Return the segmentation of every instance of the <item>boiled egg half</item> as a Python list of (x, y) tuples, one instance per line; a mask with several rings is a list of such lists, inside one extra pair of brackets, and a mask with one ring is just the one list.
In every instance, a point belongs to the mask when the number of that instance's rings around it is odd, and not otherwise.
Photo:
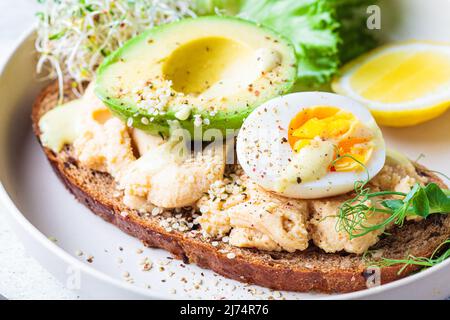
[(303, 199), (322, 198), (346, 193), (352, 190), (356, 181), (365, 181), (375, 176), (384, 167), (385, 157), (385, 144), (380, 130), (370, 112), (356, 101), (340, 95), (322, 92), (303, 92), (282, 96), (267, 102), (256, 109), (246, 119), (238, 135), (236, 149), (239, 162), (247, 175), (264, 188), (288, 197)]

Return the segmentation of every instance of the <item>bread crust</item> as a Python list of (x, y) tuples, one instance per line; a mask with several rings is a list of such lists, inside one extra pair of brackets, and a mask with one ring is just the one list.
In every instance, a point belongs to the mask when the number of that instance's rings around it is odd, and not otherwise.
[[(262, 286), (277, 290), (305, 292), (344, 293), (367, 289), (366, 281), (369, 275), (361, 257), (348, 254), (328, 254), (313, 246), (305, 252), (272, 254), (251, 249), (232, 249), (237, 253), (235, 259), (230, 259), (209, 243), (197, 237), (191, 238), (178, 231), (169, 232), (155, 223), (148, 223), (135, 214), (122, 215), (123, 208), (119, 204), (95, 194), (90, 186), (69, 171), (80, 170), (74, 159), (62, 157), (43, 146), (42, 147), (54, 171), (69, 191), (94, 213), (128, 234), (141, 240), (146, 246), (165, 249), (176, 258), (188, 263), (194, 263), (203, 268), (210, 269), (221, 275), (238, 281)], [(435, 215), (425, 221), (408, 223), (402, 228), (396, 228), (391, 236), (381, 240), (374, 248), (386, 250), (390, 256), (403, 257), (410, 253), (420, 256), (430, 256), (437, 246), (450, 236), (450, 215)], [(58, 91), (56, 84), (50, 84), (35, 100), (31, 114), (34, 133), (41, 144), (38, 122), (41, 116), (56, 105)], [(381, 283), (384, 284), (404, 277), (416, 271), (417, 267), (409, 266), (400, 274), (401, 265), (381, 268)], [(417, 172), (444, 187), (443, 183), (438, 177), (416, 163)], [(311, 266), (307, 266), (304, 260), (318, 262)], [(69, 100), (74, 98), (69, 92), (64, 99)], [(413, 236), (408, 243), (404, 238)]]

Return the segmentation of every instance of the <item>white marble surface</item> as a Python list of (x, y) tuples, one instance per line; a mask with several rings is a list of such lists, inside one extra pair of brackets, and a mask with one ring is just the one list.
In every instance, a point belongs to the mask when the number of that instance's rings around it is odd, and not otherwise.
[[(49, 273), (45, 270), (32, 258), (27, 254), (17, 238), (6, 221), (5, 214), (0, 208), (0, 295), (10, 299), (73, 299), (77, 298), (74, 293), (64, 287)], [(0, 0), (0, 66), (2, 66), (21, 34), (27, 30), (33, 25), (35, 12), (38, 7), (35, 0)]]

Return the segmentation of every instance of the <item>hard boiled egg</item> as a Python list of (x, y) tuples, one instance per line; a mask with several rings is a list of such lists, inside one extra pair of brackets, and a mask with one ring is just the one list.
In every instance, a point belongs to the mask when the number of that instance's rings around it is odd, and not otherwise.
[(237, 142), (237, 154), (239, 162), (248, 176), (264, 188), (288, 197), (304, 199), (320, 198), (343, 194), (352, 190), (356, 181), (364, 181), (375, 176), (384, 167), (385, 157), (385, 144), (380, 130), (370, 112), (357, 102), (349, 98), (334, 94), (321, 92), (303, 92), (286, 95), (269, 101), (254, 110), (245, 121), (238, 135)]

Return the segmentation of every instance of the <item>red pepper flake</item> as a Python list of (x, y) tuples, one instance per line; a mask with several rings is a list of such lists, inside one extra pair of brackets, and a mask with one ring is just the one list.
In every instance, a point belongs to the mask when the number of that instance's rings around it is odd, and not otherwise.
[(257, 96), (257, 98), (260, 94), (260, 93), (257, 89), (255, 92), (255, 96)]

